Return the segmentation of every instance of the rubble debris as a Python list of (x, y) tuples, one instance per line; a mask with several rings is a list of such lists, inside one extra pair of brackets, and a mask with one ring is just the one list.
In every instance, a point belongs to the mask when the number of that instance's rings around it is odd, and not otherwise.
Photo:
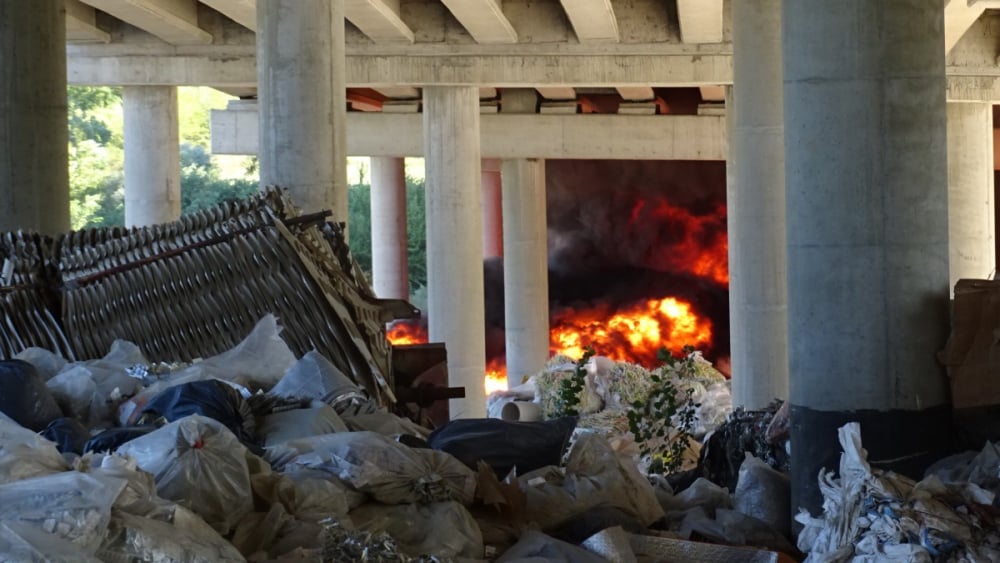
[(767, 440), (767, 429), (779, 408), (778, 404), (774, 404), (761, 411), (734, 410), (722, 425), (708, 437), (702, 449), (698, 464), (699, 474), (731, 491), (735, 491), (739, 478), (739, 470), (748, 452), (771, 467), (787, 474), (789, 470), (789, 457), (785, 449), (784, 442), (774, 446)]
[(814, 517), (804, 510), (795, 517), (804, 527), (798, 538), (799, 549), (808, 553), (807, 562), (828, 562), (900, 560), (911, 561), (1000, 561), (1000, 530), (994, 494), (973, 483), (945, 484), (933, 473), (918, 483), (895, 473), (872, 468), (862, 447), (859, 423), (848, 423), (838, 430), (842, 450), (838, 479), (833, 472), (820, 471), (819, 482), (824, 499), (822, 516)]

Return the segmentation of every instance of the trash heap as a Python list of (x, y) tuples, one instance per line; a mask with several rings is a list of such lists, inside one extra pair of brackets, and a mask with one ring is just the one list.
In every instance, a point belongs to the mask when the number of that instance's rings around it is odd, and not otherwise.
[(916, 482), (901, 475), (872, 468), (867, 461), (867, 453), (862, 447), (859, 424), (849, 423), (838, 430), (842, 450), (838, 479), (830, 472), (820, 472), (819, 481), (824, 500), (822, 516), (814, 517), (803, 510), (795, 519), (805, 527), (798, 537), (798, 547), (808, 554), (807, 562), (820, 563), (896, 561), (923, 562), (958, 561), (973, 563), (1000, 561), (1000, 509), (996, 506), (1000, 487), (1000, 459), (997, 447), (989, 442), (981, 452), (969, 452), (940, 460), (928, 469), (923, 480)]

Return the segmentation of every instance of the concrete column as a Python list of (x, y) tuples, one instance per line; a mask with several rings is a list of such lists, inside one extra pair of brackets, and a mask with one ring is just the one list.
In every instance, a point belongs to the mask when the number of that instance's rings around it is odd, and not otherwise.
[(986, 279), (992, 276), (996, 266), (994, 195), (993, 128), (992, 105), (985, 103), (947, 103), (948, 170), (949, 265), (951, 291), (959, 279), (966, 278)]
[(480, 155), (480, 125), (478, 87), (433, 86), (423, 88), (423, 118), (425, 157), (429, 337), (431, 342), (444, 342), (447, 347), (450, 386), (465, 386), (466, 399), (450, 401), (451, 418), (485, 417), (485, 348), (481, 170)]
[(942, 454), (950, 433), (945, 374), (934, 356), (946, 341), (948, 326), (948, 213), (943, 0), (839, 0), (798, 0), (782, 3), (789, 336), (793, 505), (819, 512), (821, 499), (816, 477), (820, 467), (837, 469), (840, 452), (836, 429), (849, 421), (859, 421), (870, 461), (913, 475)]
[(347, 197), (345, 129), (346, 117), (343, 0), (265, 0), (257, 3), (257, 42), (260, 155), (260, 186), (275, 185), (288, 188), (295, 201), (306, 212), (332, 208), (336, 221), (347, 221)]
[(734, 405), (752, 409), (762, 409), (775, 399), (788, 399), (787, 288), (786, 278), (784, 161), (781, 49), (781, 0), (733, 0), (734, 81), (727, 110), (730, 133), (730, 165), (726, 173), (732, 176), (727, 185), (727, 203), (730, 283), (730, 314), (732, 381)]
[(62, 0), (41, 0), (30, 2), (15, 0), (0, 0), (0, 231), (23, 229), (49, 234), (68, 231), (70, 227), (69, 207), (67, 113), (66, 87), (65, 12)]
[(408, 261), (407, 210), (404, 159), (393, 157), (371, 157), (371, 224), (373, 289), (379, 298), (409, 299), (408, 272)]
[(181, 212), (178, 104), (176, 86), (127, 86), (122, 88), (124, 120), (124, 193), (126, 226), (141, 226), (165, 223), (177, 220)]
[(503, 161), (503, 179), (504, 289), (507, 374), (510, 387), (520, 385), (524, 375), (533, 375), (543, 368), (549, 356), (549, 305), (548, 284), (545, 161), (540, 159), (512, 159)]
[(501, 162), (497, 159), (482, 159), (481, 172), (483, 195), (483, 207), (482, 231), (484, 251), (484, 259), (503, 257), (503, 235)]

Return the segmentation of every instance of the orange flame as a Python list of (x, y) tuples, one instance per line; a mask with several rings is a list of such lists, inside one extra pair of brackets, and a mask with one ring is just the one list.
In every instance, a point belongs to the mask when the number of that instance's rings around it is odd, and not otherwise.
[(597, 352), (614, 360), (635, 362), (645, 365), (656, 365), (658, 352), (662, 347), (675, 352), (687, 344), (700, 348), (711, 345), (713, 328), (710, 320), (696, 315), (691, 304), (672, 297), (638, 303), (624, 310), (610, 311), (598, 308), (582, 311), (565, 311), (552, 319), (550, 334), (550, 349), (553, 354), (562, 354), (576, 358), (583, 356), (585, 346), (592, 344), (599, 348)]
[[(650, 256), (646, 256), (649, 265), (660, 271), (678, 271), (709, 279), (721, 285), (728, 286), (728, 247), (725, 204), (719, 204), (711, 213), (697, 214), (686, 208), (674, 205), (664, 200), (651, 201), (640, 199), (633, 205), (628, 224), (629, 229), (636, 232), (634, 239), (639, 240), (671, 241), (649, 249)], [(665, 236), (651, 238), (642, 233), (656, 224), (667, 230)]]
[(428, 342), (428, 334), (425, 327), (415, 323), (398, 322), (391, 325), (386, 332), (386, 338), (394, 345), (422, 344)]
[(488, 395), (496, 391), (504, 391), (508, 389), (508, 385), (506, 367), (502, 360), (494, 359), (489, 362), (486, 369), (485, 390), (486, 394)]

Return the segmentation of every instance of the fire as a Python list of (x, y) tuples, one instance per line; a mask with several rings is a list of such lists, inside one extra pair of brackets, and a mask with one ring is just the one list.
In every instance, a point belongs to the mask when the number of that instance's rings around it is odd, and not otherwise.
[(508, 385), (506, 367), (502, 361), (494, 359), (489, 362), (486, 369), (485, 390), (486, 394), (488, 395), (496, 391), (504, 391), (508, 389)]
[(398, 322), (391, 325), (387, 330), (386, 337), (393, 345), (399, 345), (420, 344), (428, 342), (428, 334), (425, 326), (415, 323)]
[[(721, 285), (728, 286), (728, 247), (725, 204), (719, 204), (711, 212), (700, 214), (662, 200), (651, 201), (639, 198), (632, 208), (628, 222), (629, 238), (633, 240), (651, 240), (656, 244), (646, 250), (646, 263), (657, 270), (685, 272), (701, 278), (708, 278)], [(650, 236), (648, 230), (658, 229), (655, 236)]]
[[(388, 328), (386, 334), (387, 339), (394, 345), (405, 345), (420, 344), (428, 342), (428, 333), (425, 326), (417, 323), (397, 322)], [(485, 368), (485, 391), (487, 395), (495, 391), (504, 390), (508, 388), (506, 372), (506, 368), (502, 360), (493, 359)]]
[(553, 354), (562, 354), (572, 357), (581, 357), (584, 352), (584, 347), (591, 344), (598, 348), (598, 353), (616, 360), (637, 362), (646, 365), (655, 365), (659, 349), (678, 350), (687, 344), (700, 348), (711, 345), (713, 328), (710, 320), (698, 317), (690, 303), (671, 297), (638, 303), (628, 308), (614, 311), (598, 308), (582, 311), (568, 310), (554, 316), (551, 322), (550, 339), (550, 349)]

